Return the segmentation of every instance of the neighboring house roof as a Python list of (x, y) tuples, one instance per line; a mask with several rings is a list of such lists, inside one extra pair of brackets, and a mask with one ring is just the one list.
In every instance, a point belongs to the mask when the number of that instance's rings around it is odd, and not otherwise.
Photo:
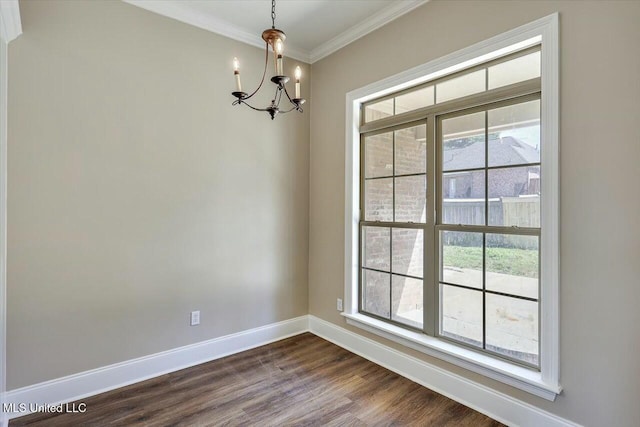
[[(536, 163), (540, 162), (540, 153), (533, 147), (513, 137), (508, 136), (501, 138), (493, 138), (489, 140), (489, 166), (496, 165), (515, 165), (519, 164)], [(481, 166), (485, 162), (481, 160), (485, 155), (483, 141), (477, 141), (461, 148), (447, 149), (444, 153), (443, 165), (445, 170), (453, 170), (466, 169)]]
[(489, 140), (489, 166), (493, 165), (514, 164), (536, 163), (540, 162), (540, 152), (530, 145), (523, 142), (513, 137), (509, 137), (499, 138)]

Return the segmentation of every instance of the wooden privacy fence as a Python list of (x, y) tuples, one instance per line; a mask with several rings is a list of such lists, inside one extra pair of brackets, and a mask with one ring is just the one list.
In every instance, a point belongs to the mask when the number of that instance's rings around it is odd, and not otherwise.
[[(488, 207), (489, 225), (499, 225), (525, 227), (540, 227), (540, 195), (526, 195), (528, 196), (490, 198)], [(485, 207), (483, 199), (444, 199), (443, 203), (442, 222), (446, 224), (484, 224)], [(487, 235), (487, 245), (511, 247), (525, 249), (532, 249), (538, 245), (533, 239), (526, 237), (506, 235)], [(463, 233), (448, 233), (445, 244), (465, 246), (475, 245), (476, 239)]]

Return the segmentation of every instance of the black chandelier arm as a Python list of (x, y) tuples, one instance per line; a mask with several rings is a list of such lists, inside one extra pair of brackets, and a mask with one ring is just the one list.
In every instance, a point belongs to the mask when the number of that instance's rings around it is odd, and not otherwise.
[(289, 95), (285, 85), (283, 84), (279, 89), (280, 93), (280, 97), (277, 102), (278, 107), (279, 106), (281, 99), (282, 95), (282, 91), (284, 91), (287, 98), (289, 102), (293, 107), (290, 109), (285, 111), (281, 111), (282, 114), (296, 110), (302, 112), (303, 112), (302, 106), (300, 105), (306, 101), (303, 100), (292, 98)]
[[(274, 109), (272, 107), (266, 108), (258, 108), (253, 106), (246, 102), (245, 103), (243, 99), (236, 99), (232, 104), (233, 106), (243, 104), (247, 106), (253, 110), (263, 112), (268, 112)], [(301, 108), (299, 104), (297, 104), (293, 102), (292, 101), (293, 107), (288, 110), (279, 110), (278, 108), (278, 114), (285, 114), (294, 111), (298, 111), (302, 113), (303, 111), (302, 106)]]
[(238, 105), (243, 104), (256, 111), (266, 112), (269, 111), (269, 108), (258, 108), (253, 106), (246, 102), (244, 101), (248, 98), (244, 98), (240, 99), (236, 99), (235, 101), (233, 101), (232, 105)]
[[(282, 96), (282, 91), (284, 91), (287, 98), (292, 106), (293, 107), (288, 110), (284, 111), (280, 111), (280, 114), (285, 114), (289, 112), (296, 111), (303, 112), (302, 108), (300, 107), (300, 103), (294, 101), (289, 95), (285, 85), (283, 84), (280, 91), (280, 96)], [(279, 106), (279, 101), (278, 104)]]
[(284, 111), (279, 111), (280, 114), (285, 114), (290, 112), (295, 111), (303, 112), (302, 108), (297, 105), (294, 102), (293, 106), (294, 105), (291, 109)]
[(292, 109), (287, 111), (288, 112), (294, 110), (296, 110), (302, 112), (304, 111), (300, 105), (306, 101), (303, 99), (291, 98), (286, 89), (286, 86), (284, 86), (284, 91), (287, 97), (291, 104), (295, 105)]
[(265, 64), (262, 78), (261, 79), (260, 83), (254, 92), (253, 92), (249, 95), (242, 97), (243, 101), (251, 98), (252, 97), (259, 91), (263, 84), (265, 79), (268, 66), (269, 55), (268, 44), (269, 43), (266, 43), (265, 56)]
[(283, 85), (283, 88), (286, 95), (288, 99), (291, 103), (295, 105), (296, 104), (292, 99), (288, 93), (288, 92), (285, 85)]
[[(232, 102), (232, 106), (244, 104), (253, 110), (263, 112), (269, 112), (273, 110), (272, 106), (265, 108), (257, 108), (246, 102), (246, 98), (239, 98)], [(303, 110), (299, 103), (294, 102), (289, 97), (291, 104), (294, 106), (288, 110), (277, 110), (279, 114), (285, 114), (290, 112), (295, 111), (303, 112)], [(279, 101), (275, 104), (276, 108), (279, 106)]]
[(277, 86), (276, 91), (275, 97), (274, 98), (274, 102), (276, 106), (279, 106), (280, 103), (282, 98), (282, 86)]
[[(270, 106), (266, 108), (258, 108), (253, 106), (246, 102), (253, 94), (249, 96), (243, 97), (238, 97), (232, 104), (233, 106), (243, 104), (256, 111), (270, 112), (274, 110), (274, 108), (279, 112), (277, 113), (284, 114), (296, 110), (296, 111), (303, 112), (301, 105), (305, 100), (294, 99), (291, 98), (284, 84), (276, 86), (276, 92)], [(278, 108), (282, 99), (282, 94), (283, 90), (289, 102), (293, 106), (289, 110), (283, 111)]]

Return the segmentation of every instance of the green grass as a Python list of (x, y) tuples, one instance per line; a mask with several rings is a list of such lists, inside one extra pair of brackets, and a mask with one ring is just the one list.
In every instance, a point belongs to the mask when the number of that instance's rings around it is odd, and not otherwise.
[[(534, 250), (503, 248), (497, 248), (487, 247), (487, 271), (527, 277), (538, 277), (538, 251)], [(444, 246), (443, 251), (445, 265), (460, 268), (465, 268), (482, 270), (482, 248), (478, 247), (448, 246)]]

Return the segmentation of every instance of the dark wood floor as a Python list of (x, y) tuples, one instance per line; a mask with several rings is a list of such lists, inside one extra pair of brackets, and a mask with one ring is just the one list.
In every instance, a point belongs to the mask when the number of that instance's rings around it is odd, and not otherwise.
[(431, 426), (501, 426), (500, 423), (311, 334), (307, 333), (265, 346), (84, 399), (87, 409), (85, 413), (35, 414), (11, 420), (10, 426), (202, 426), (239, 425), (280, 426), (305, 425), (329, 426), (402, 425)]

